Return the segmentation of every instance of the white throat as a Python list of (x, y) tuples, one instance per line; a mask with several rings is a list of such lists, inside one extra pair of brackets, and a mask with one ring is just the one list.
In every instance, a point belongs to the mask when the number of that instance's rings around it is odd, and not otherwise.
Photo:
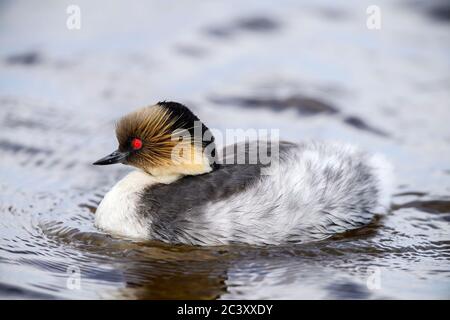
[(137, 211), (140, 194), (146, 187), (158, 183), (170, 183), (178, 179), (180, 176), (171, 176), (155, 177), (141, 171), (137, 170), (130, 173), (117, 183), (104, 197), (96, 211), (95, 224), (98, 228), (102, 229), (110, 233), (130, 238), (141, 239), (148, 239), (149, 229), (151, 222), (147, 216), (146, 220), (139, 216)]

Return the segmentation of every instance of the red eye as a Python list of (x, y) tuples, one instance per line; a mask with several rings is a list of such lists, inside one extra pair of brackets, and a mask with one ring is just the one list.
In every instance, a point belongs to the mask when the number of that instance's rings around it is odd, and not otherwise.
[(142, 141), (138, 138), (133, 138), (131, 142), (131, 147), (132, 145), (133, 150), (138, 150), (142, 148)]

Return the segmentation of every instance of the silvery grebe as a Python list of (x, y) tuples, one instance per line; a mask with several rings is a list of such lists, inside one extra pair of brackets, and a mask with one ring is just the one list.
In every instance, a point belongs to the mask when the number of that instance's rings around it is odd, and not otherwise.
[[(220, 155), (215, 153), (214, 138), (207, 127), (184, 105), (173, 102), (160, 102), (154, 106), (142, 108), (125, 116), (117, 122), (116, 133), (119, 144), (118, 150), (94, 163), (100, 165), (123, 163), (138, 168), (121, 180), (105, 195), (96, 212), (95, 225), (106, 232), (127, 238), (197, 245), (223, 245), (235, 243), (260, 244), (297, 243), (324, 239), (338, 233), (354, 229), (369, 223), (375, 214), (385, 213), (390, 206), (391, 168), (382, 156), (367, 154), (351, 146), (332, 143), (314, 142), (294, 143), (269, 141), (266, 154), (271, 155), (277, 150), (277, 163), (271, 159), (270, 165), (259, 158), (252, 163), (247, 160), (262, 144), (261, 140), (248, 141), (225, 147)], [(248, 156), (244, 162), (235, 160), (241, 155)], [(194, 130), (201, 132), (201, 139), (195, 138)], [(174, 133), (188, 134), (186, 139), (181, 135), (174, 139)]]

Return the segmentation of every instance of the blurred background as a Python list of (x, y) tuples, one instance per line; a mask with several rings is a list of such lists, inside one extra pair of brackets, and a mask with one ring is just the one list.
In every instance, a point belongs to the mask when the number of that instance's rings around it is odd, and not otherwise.
[[(0, 216), (0, 297), (25, 298), (361, 298), (450, 298), (450, 1), (385, 1), (130, 1), (4, 1), (0, 2)], [(359, 232), (316, 244), (278, 248), (192, 248), (128, 242), (106, 236), (93, 227), (93, 214), (104, 193), (130, 169), (119, 166), (98, 169), (89, 164), (116, 148), (113, 122), (128, 111), (163, 100), (177, 101), (188, 105), (209, 127), (219, 130), (242, 128), (279, 129), (282, 140), (322, 139), (349, 142), (374, 152), (384, 153), (396, 166), (397, 186), (391, 214)], [(381, 283), (375, 289), (366, 283), (375, 273)], [(82, 285), (74, 289), (67, 282), (74, 274)]]

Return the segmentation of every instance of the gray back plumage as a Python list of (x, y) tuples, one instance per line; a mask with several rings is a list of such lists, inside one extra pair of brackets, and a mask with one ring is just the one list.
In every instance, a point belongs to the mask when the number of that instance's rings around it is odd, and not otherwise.
[[(206, 204), (220, 201), (224, 201), (234, 195), (242, 192), (258, 183), (263, 178), (260, 170), (271, 163), (263, 163), (258, 156), (255, 163), (251, 163), (249, 153), (253, 146), (258, 153), (259, 147), (259, 141), (253, 141), (226, 146), (218, 156), (218, 162), (214, 171), (202, 175), (186, 176), (170, 184), (158, 184), (150, 186), (141, 193), (139, 215), (148, 218), (152, 221), (150, 228), (152, 235), (166, 241), (175, 242), (183, 230), (188, 230), (188, 225), (192, 225), (192, 220), (200, 222), (204, 213), (203, 209)], [(296, 145), (288, 142), (280, 142), (279, 147), (280, 154), (284, 154)], [(237, 164), (239, 155), (237, 150), (245, 150), (245, 163)], [(267, 147), (266, 154), (268, 158), (272, 155), (271, 144), (264, 142)]]
[[(230, 148), (236, 150), (237, 145), (228, 146), (222, 152), (222, 162), (213, 172), (196, 176), (187, 176), (167, 185), (158, 184), (147, 187), (140, 196), (139, 217), (148, 222), (150, 238), (168, 242), (207, 245), (241, 242), (260, 244), (277, 244), (285, 242), (301, 242), (322, 239), (337, 233), (357, 228), (370, 222), (375, 213), (383, 213), (381, 195), (383, 184), (378, 166), (371, 156), (350, 146), (310, 142), (299, 144), (280, 142), (279, 147), (279, 165), (272, 169), (274, 175), (262, 175), (261, 170), (268, 167), (258, 160), (256, 164), (226, 164), (230, 156)], [(255, 141), (247, 144), (245, 149), (246, 153), (259, 142)]]

